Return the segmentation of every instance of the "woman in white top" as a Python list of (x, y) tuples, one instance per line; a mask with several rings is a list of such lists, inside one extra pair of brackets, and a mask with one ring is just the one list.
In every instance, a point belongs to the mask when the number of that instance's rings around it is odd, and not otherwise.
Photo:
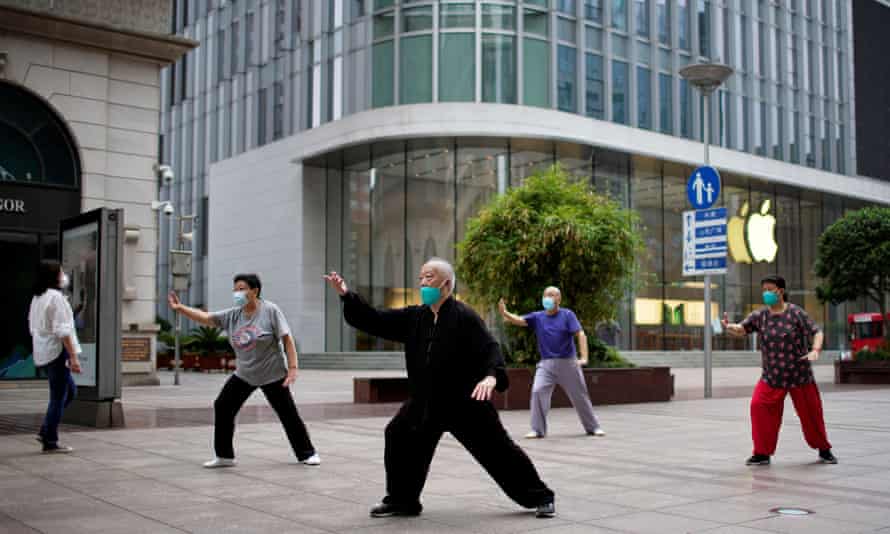
[(33, 355), (35, 366), (46, 369), (50, 391), (50, 400), (44, 421), (37, 438), (43, 445), (43, 453), (65, 453), (73, 451), (70, 447), (58, 445), (58, 429), (64, 409), (72, 402), (76, 394), (76, 386), (70, 372), (80, 373), (81, 369), (78, 357), (81, 351), (76, 335), (73, 312), (69, 302), (61, 291), (70, 284), (68, 278), (57, 261), (43, 261), (40, 265), (29, 313), (29, 327), (33, 340)]

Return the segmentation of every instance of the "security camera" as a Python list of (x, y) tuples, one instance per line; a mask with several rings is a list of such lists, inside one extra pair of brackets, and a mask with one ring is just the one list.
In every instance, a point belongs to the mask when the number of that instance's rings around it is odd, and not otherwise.
[(169, 185), (173, 183), (174, 179), (174, 174), (172, 168), (168, 165), (156, 165), (155, 170), (159, 173), (161, 178), (164, 185)]
[(163, 208), (163, 213), (168, 216), (172, 216), (174, 212), (174, 208), (172, 204), (166, 202)]

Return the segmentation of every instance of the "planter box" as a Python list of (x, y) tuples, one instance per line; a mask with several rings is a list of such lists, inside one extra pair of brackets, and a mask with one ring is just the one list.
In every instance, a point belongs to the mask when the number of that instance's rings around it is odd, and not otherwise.
[[(606, 369), (602, 368), (584, 368), (583, 373), (592, 403), (596, 405), (650, 402), (665, 402), (670, 400), (674, 392), (673, 376), (669, 367), (638, 367), (634, 368)], [(493, 401), (497, 408), (503, 410), (525, 410), (529, 409), (535, 369), (526, 368), (507, 368), (510, 386), (504, 394), (495, 393)], [(560, 387), (555, 387), (551, 404), (552, 408), (571, 407), (571, 403)]]
[[(673, 376), (669, 367), (637, 367), (639, 368), (617, 369), (584, 368), (584, 375), (592, 402), (597, 405), (608, 404), (652, 402), (664, 402), (670, 400), (674, 392)], [(408, 379), (404, 377), (381, 377), (365, 378), (355, 377), (354, 382), (354, 403), (402, 402), (408, 398)], [(529, 410), (532, 385), (534, 377), (534, 369), (522, 368), (507, 368), (510, 386), (504, 394), (495, 393), (492, 401), (499, 410)], [(561, 388), (556, 387), (552, 399), (552, 407), (570, 407), (571, 403)]]
[(173, 370), (174, 366), (174, 355), (171, 353), (158, 353), (156, 366), (158, 370), (165, 369)]
[(884, 361), (873, 361), (837, 360), (834, 362), (835, 370), (835, 378), (834, 382), (837, 384), (890, 384), (890, 360)]
[(227, 366), (227, 359), (229, 355), (225, 353), (212, 353), (214, 354), (200, 355), (198, 359), (198, 363), (200, 371), (226, 370)]

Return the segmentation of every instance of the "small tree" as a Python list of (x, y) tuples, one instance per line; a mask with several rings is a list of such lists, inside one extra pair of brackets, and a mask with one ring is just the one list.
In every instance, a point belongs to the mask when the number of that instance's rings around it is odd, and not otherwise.
[(815, 290), (820, 301), (835, 304), (859, 298), (868, 298), (878, 305), (884, 324), (885, 337), (890, 337), (890, 325), (887, 320), (886, 298), (890, 288), (890, 207), (869, 207), (849, 213), (828, 227), (819, 239), (816, 261), (814, 267), (815, 274), (823, 281)]
[[(549, 285), (559, 286), (563, 293), (563, 305), (573, 308), (587, 333), (593, 333), (597, 322), (615, 317), (620, 302), (632, 285), (638, 258), (645, 250), (636, 213), (622, 208), (608, 197), (597, 194), (586, 184), (572, 183), (568, 174), (557, 165), (546, 171), (528, 178), (525, 184), (495, 198), (468, 222), (465, 237), (458, 245), (458, 270), (470, 300), (490, 309), (503, 297), (511, 310), (519, 312), (539, 309), (542, 291)], [(510, 328), (511, 360), (517, 364), (529, 364), (537, 359), (533, 334), (526, 329)]]

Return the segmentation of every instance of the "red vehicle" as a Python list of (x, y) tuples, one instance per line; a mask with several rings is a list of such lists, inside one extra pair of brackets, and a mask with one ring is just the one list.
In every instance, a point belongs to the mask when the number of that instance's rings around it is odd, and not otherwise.
[(880, 313), (857, 313), (848, 315), (848, 328), (852, 352), (854, 355), (859, 351), (865, 349), (872, 350), (876, 350), (884, 340), (884, 324)]

